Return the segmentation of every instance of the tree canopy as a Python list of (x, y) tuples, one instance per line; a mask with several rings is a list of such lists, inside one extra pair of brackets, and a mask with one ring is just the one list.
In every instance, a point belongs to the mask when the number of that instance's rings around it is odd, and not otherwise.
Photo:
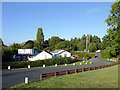
[[(112, 56), (118, 57), (116, 56), (119, 55), (120, 55), (120, 1), (117, 2), (115, 2), (111, 7), (110, 13), (108, 17), (105, 22), (106, 22), (108, 26), (108, 30), (107, 31), (108, 35), (106, 35), (103, 39), (103, 44), (107, 45), (104, 43), (107, 42), (108, 47), (112, 49), (108, 49), (111, 50), (110, 52)], [(106, 47), (105, 47), (106, 49), (108, 48)]]
[(43, 49), (44, 43), (44, 36), (42, 28), (38, 28), (37, 34), (37, 38), (36, 42), (33, 43), (35, 43), (35, 47), (41, 50)]
[(59, 43), (61, 40), (59, 37), (55, 36), (51, 37), (51, 38), (49, 42), (49, 47), (50, 51), (55, 50), (55, 45)]

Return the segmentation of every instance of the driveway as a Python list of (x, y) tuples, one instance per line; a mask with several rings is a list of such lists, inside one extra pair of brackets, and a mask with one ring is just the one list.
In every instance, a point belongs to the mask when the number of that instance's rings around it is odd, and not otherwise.
[(24, 79), (26, 76), (29, 77), (29, 81), (40, 80), (40, 74), (45, 73), (50, 73), (60, 71), (69, 70), (82, 68), (89, 67), (104, 65), (115, 63), (115, 62), (104, 60), (101, 58), (101, 54), (99, 53), (95, 53), (95, 54), (97, 57), (93, 59), (89, 60), (90, 61), (94, 62), (92, 63), (94, 64), (83, 65), (67, 66), (50, 67), (40, 68), (32, 68), (28, 69), (12, 70), (3, 70), (2, 73), (2, 88), (9, 88), (13, 86), (15, 86), (19, 84), (24, 83)]

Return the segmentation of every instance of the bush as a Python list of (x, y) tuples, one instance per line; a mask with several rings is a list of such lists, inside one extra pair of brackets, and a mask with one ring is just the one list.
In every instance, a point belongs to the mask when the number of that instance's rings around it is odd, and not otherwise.
[(19, 61), (9, 62), (5, 62), (2, 64), (2, 68), (5, 69), (7, 69), (8, 66), (11, 66), (11, 68), (27, 68), (28, 64), (29, 65), (32, 67), (36, 67), (43, 66), (44, 63), (46, 66), (50, 66), (53, 65), (58, 64), (58, 65), (67, 63), (68, 64), (72, 62), (72, 59), (69, 57), (58, 57), (60, 58), (55, 58), (42, 60), (32, 61)]
[(93, 54), (91, 54), (83, 52), (77, 52), (73, 51), (70, 53), (75, 54), (79, 55), (78, 56), (78, 58), (85, 57), (83, 58), (89, 57), (94, 58), (96, 56)]
[(102, 58), (107, 59), (107, 58), (111, 58), (111, 55), (108, 53), (101, 53)]

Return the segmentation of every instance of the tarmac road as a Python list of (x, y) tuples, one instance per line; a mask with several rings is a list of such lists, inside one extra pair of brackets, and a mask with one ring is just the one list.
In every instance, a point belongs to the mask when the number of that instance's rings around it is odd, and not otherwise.
[(9, 88), (15, 86), (19, 84), (24, 83), (24, 79), (26, 76), (29, 77), (29, 81), (39, 80), (40, 78), (40, 74), (46, 73), (50, 73), (60, 71), (69, 70), (82, 68), (89, 67), (104, 65), (115, 63), (115, 62), (104, 60), (101, 58), (101, 54), (99, 53), (94, 53), (96, 56), (97, 57), (88, 61), (92, 61), (93, 63), (94, 64), (83, 65), (67, 66), (50, 67), (40, 68), (32, 68), (28, 69), (12, 70), (3, 70), (2, 73), (2, 88)]

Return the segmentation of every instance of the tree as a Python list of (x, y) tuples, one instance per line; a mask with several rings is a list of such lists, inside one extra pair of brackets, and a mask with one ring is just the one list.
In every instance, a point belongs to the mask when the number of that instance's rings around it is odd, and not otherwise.
[(72, 50), (76, 50), (74, 51), (78, 50), (77, 45), (80, 41), (81, 39), (76, 37), (75, 38), (71, 38), (70, 42), (72, 43)]
[(49, 43), (50, 39), (46, 40), (44, 42), (44, 48), (49, 47)]
[(86, 40), (86, 35), (84, 34), (81, 38), (81, 40)]
[(9, 47), (3, 46), (2, 49), (2, 61), (4, 62), (9, 61), (13, 61), (13, 57), (12, 59), (13, 53), (13, 49), (12, 51)]
[(111, 52), (112, 56), (118, 57), (116, 56), (120, 55), (120, 1), (116, 2), (115, 2), (111, 7), (110, 13), (108, 17), (105, 22), (107, 23), (109, 28), (108, 28), (107, 32), (109, 37), (108, 39), (108, 43), (112, 43), (107, 47), (113, 48), (108, 50), (113, 50)]
[(109, 36), (107, 35), (105, 35), (102, 39), (102, 50), (106, 49), (108, 46), (111, 46), (111, 44), (109, 40), (110, 40)]
[(27, 49), (32, 49), (34, 45), (34, 42), (32, 40), (28, 40), (24, 45), (24, 48)]
[(59, 37), (55, 36), (51, 37), (51, 38), (49, 42), (49, 47), (50, 51), (55, 50), (55, 45), (59, 43), (61, 40)]
[(89, 52), (95, 52), (97, 49), (97, 44), (95, 43), (90, 43), (88, 48)]
[(92, 38), (91, 43), (96, 43), (98, 51), (100, 48), (101, 50), (101, 39), (97, 36), (94, 35)]
[[(38, 49), (42, 50), (44, 45), (44, 37), (42, 28), (38, 28), (37, 35), (37, 39), (35, 45)], [(37, 45), (36, 46), (36, 44), (37, 44)]]
[(15, 43), (14, 43), (8, 47), (12, 50), (17, 50), (21, 48), (21, 44)]
[(78, 50), (83, 51), (84, 51), (84, 50), (86, 47), (86, 40), (82, 39), (81, 42), (80, 40), (77, 46)]
[(63, 49), (69, 51), (70, 51), (71, 47), (72, 49), (71, 42), (67, 40), (66, 41), (62, 41), (55, 45), (55, 48), (58, 49)]

